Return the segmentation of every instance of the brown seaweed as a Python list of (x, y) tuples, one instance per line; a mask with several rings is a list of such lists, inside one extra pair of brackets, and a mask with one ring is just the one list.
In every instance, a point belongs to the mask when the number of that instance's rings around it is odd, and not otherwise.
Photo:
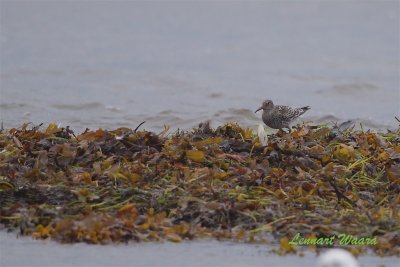
[(62, 242), (84, 242), (98, 244), (114, 242), (167, 240), (177, 242), (182, 240), (208, 237), (249, 242), (279, 242), (281, 253), (295, 252), (296, 248), (288, 242), (298, 233), (310, 238), (325, 237), (344, 233), (358, 237), (377, 237), (378, 243), (373, 246), (352, 246), (353, 253), (363, 253), (368, 247), (380, 255), (399, 255), (400, 225), (400, 131), (383, 133), (317, 126), (299, 125), (289, 133), (281, 131), (270, 135), (267, 146), (262, 146), (253, 131), (235, 124), (228, 124), (212, 129), (206, 122), (189, 132), (179, 131), (167, 135), (168, 129), (159, 134), (143, 130), (123, 128), (110, 131), (100, 129), (76, 135), (68, 128), (60, 128), (52, 123), (42, 130), (40, 126), (31, 128), (26, 124), (0, 133), (0, 224), (6, 229), (16, 229), (22, 234), (42, 238), (50, 238)]

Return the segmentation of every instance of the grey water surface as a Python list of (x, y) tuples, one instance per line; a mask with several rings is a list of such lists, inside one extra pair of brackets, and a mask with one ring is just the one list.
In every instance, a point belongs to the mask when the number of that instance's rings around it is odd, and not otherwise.
[[(271, 252), (273, 245), (257, 245), (227, 242), (220, 242), (208, 240), (177, 243), (132, 243), (125, 245), (108, 245), (104, 246), (98, 245), (76, 244), (72, 245), (66, 244), (58, 244), (50, 240), (40, 241), (25, 237), (16, 239), (14, 234), (0, 232), (0, 266), (15, 267), (74, 267), (78, 266), (95, 267), (125, 267), (129, 266), (142, 267), (182, 267), (186, 266), (201, 267), (213, 266), (218, 267), (240, 267), (247, 266), (258, 267), (273, 266), (282, 267), (315, 266), (317, 259), (316, 253), (306, 252), (303, 257), (295, 255), (281, 256)], [(366, 255), (357, 259), (362, 267), (398, 267), (400, 260), (395, 257), (381, 257)]]
[(136, 127), (141, 121), (147, 121), (143, 128), (158, 131), (168, 124), (171, 128), (189, 129), (204, 120), (211, 120), (213, 127), (229, 121), (236, 121), (245, 126), (255, 127), (260, 121), (260, 115), (252, 113), (266, 97), (278, 103), (298, 107), (309, 105), (313, 108), (302, 117), (318, 123), (356, 119), (366, 127), (379, 129), (396, 128), (398, 124), (393, 116), (400, 116), (399, 69), (399, 1), (389, 1), (157, 1), (0, 1), (0, 7), (0, 118), (5, 128), (16, 127), (25, 122), (42, 123), (56, 122), (64, 126), (69, 125), (80, 131), (86, 128)]

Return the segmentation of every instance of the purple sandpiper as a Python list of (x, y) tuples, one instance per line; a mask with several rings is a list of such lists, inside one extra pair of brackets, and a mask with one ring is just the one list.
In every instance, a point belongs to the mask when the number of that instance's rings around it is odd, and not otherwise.
[(271, 128), (277, 129), (288, 128), (290, 131), (290, 123), (311, 108), (307, 106), (300, 108), (293, 108), (286, 106), (278, 105), (274, 105), (271, 100), (266, 100), (262, 102), (261, 107), (256, 110), (255, 113), (259, 111), (259, 110), (263, 110), (262, 117), (264, 123)]

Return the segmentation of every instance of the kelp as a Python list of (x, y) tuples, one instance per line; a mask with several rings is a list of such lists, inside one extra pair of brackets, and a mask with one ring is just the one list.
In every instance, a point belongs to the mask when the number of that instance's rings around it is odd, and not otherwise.
[[(400, 131), (381, 133), (324, 126), (298, 125), (289, 132), (280, 131), (263, 138), (262, 143), (251, 129), (231, 123), (212, 129), (207, 122), (190, 131), (178, 131), (168, 134), (168, 128), (159, 134), (143, 130), (122, 128), (111, 131), (99, 129), (95, 131), (88, 130), (78, 135), (68, 128), (61, 128), (54, 124), (44, 127), (27, 125), (0, 132), (0, 223), (4, 229), (18, 230), (20, 234), (70, 243), (81, 242), (104, 244), (115, 242), (168, 240), (176, 243), (187, 239), (208, 238), (249, 242), (279, 243), (278, 252), (282, 254), (299, 251), (299, 247), (290, 244), (290, 240), (299, 233), (306, 238), (323, 238), (343, 233), (357, 237), (377, 238), (377, 244), (368, 246), (350, 246), (353, 253), (363, 253), (369, 248), (379, 255), (400, 255)], [(307, 247), (314, 250), (322, 247), (314, 244)]]

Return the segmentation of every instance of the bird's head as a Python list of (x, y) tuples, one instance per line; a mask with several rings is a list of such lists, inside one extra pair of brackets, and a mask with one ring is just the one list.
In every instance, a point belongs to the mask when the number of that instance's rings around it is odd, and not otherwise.
[(261, 110), (271, 110), (274, 106), (273, 102), (270, 100), (265, 100), (264, 102), (263, 100), (261, 107), (258, 108), (255, 112), (255, 113)]

